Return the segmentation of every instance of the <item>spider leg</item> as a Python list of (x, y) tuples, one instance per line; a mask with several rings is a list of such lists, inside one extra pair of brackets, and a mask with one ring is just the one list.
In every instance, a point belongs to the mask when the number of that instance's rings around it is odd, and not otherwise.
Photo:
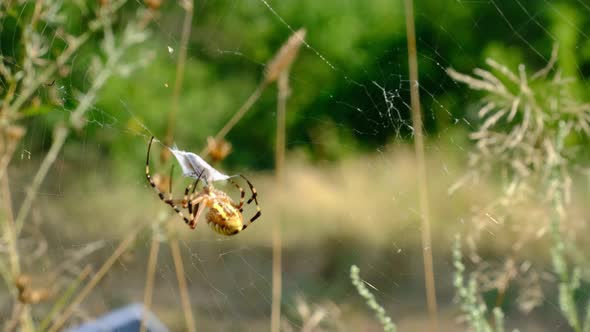
[(242, 212), (245, 198), (245, 192), (241, 186), (240, 186), (235, 182), (230, 179), (228, 181), (232, 184), (239, 190), (240, 190), (240, 201), (238, 204), (232, 203), (233, 204), (235, 208), (239, 209), (240, 212)]
[(254, 200), (258, 206), (257, 197), (257, 193), (255, 188), (249, 180), (244, 176), (240, 174), (239, 176), (243, 178), (247, 183), (248, 184), (252, 194), (252, 196), (248, 199), (247, 204), (249, 204)]
[(258, 204), (256, 204), (257, 208), (257, 213), (251, 218), (247, 224), (243, 224), (242, 230), (244, 230), (257, 219), (261, 216), (261, 213), (260, 208)]
[(200, 194), (194, 199), (193, 199), (189, 202), (189, 206), (195, 206), (194, 213), (189, 223), (188, 223), (191, 228), (192, 229), (196, 228), (197, 223), (199, 218), (203, 211), (206, 205), (207, 204), (203, 204), (201, 205), (200, 203), (207, 198), (206, 194)]
[[(185, 223), (190, 224), (190, 219), (186, 218), (180, 209), (175, 203), (171, 196), (171, 192), (169, 198), (165, 198), (164, 193), (159, 190), (153, 180), (150, 173), (149, 166), (150, 154), (151, 148), (154, 138), (152, 135), (148, 147), (146, 163), (146, 178), (153, 189), (157, 192), (160, 199), (165, 203), (173, 208), (183, 219)], [(171, 183), (170, 186), (171, 189)]]
[[(183, 203), (183, 207), (187, 208), (187, 203), (188, 205), (189, 214), (193, 214), (192, 210), (193, 208), (191, 200), (192, 201), (193, 200), (192, 196), (197, 188), (197, 187), (202, 175), (202, 172), (193, 184), (189, 184), (185, 189)], [(192, 187), (192, 192), (189, 198), (189, 192)]]
[[(261, 209), (258, 203), (257, 198), (257, 194), (256, 190), (250, 181), (244, 176), (240, 174), (239, 176), (243, 178), (248, 184), (252, 193), (252, 196), (248, 199), (247, 204), (249, 204), (253, 201), (255, 202), (257, 211), (255, 215), (251, 218), (248, 225), (253, 222), (261, 216)], [(243, 229), (244, 229), (248, 226), (244, 225)]]

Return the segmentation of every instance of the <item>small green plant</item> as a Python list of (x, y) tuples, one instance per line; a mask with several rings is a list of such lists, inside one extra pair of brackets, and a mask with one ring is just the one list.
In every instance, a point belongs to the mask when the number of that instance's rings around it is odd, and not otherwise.
[(377, 318), (383, 327), (384, 331), (389, 332), (396, 332), (396, 327), (391, 318), (386, 314), (385, 310), (376, 300), (373, 294), (369, 290), (366, 286), (364, 281), (360, 277), (360, 269), (356, 265), (352, 265), (350, 272), (350, 277), (354, 286), (357, 288), (359, 295), (365, 299), (367, 304), (371, 310), (373, 310)]
[(453, 265), (455, 269), (454, 284), (459, 299), (461, 311), (465, 314), (468, 321), (472, 328), (477, 332), (501, 332), (505, 331), (504, 326), (504, 315), (501, 309), (497, 307), (493, 309), (494, 321), (493, 327), (487, 320), (486, 315), (488, 309), (486, 305), (482, 300), (478, 298), (479, 295), (476, 278), (472, 276), (466, 285), (464, 275), (466, 269), (462, 261), (461, 242), (461, 238), (457, 234), (453, 248)]
[[(469, 180), (474, 180), (484, 175), (499, 175), (505, 180), (502, 194), (497, 200), (486, 206), (475, 219), (479, 233), (493, 221), (498, 232), (507, 232), (511, 229), (519, 238), (511, 247), (509, 260), (514, 261), (519, 259), (521, 249), (525, 244), (544, 236), (547, 228), (552, 235), (551, 252), (554, 271), (558, 277), (559, 305), (561, 312), (572, 329), (577, 332), (590, 332), (590, 302), (587, 306), (584, 322), (579, 318), (579, 307), (575, 295), (581, 284), (582, 266), (569, 268), (567, 261), (568, 249), (575, 250), (573, 240), (567, 247), (562, 228), (568, 220), (566, 208), (569, 203), (574, 173), (583, 168), (584, 160), (578, 157), (590, 137), (590, 104), (577, 101), (573, 93), (573, 79), (563, 77), (554, 66), (557, 61), (557, 48), (554, 49), (551, 59), (545, 68), (531, 75), (527, 74), (525, 66), (521, 64), (515, 73), (505, 66), (491, 59), (486, 60), (492, 71), (476, 68), (473, 76), (462, 74), (452, 69), (447, 71), (452, 78), (484, 93), (482, 105), (477, 114), (482, 123), (470, 136), (475, 142), (475, 148), (469, 158), (470, 172), (449, 190), (453, 192)], [(468, 314), (470, 323), (478, 331), (491, 331), (484, 317), (486, 307), (475, 300), (478, 289), (476, 280), (473, 276), (466, 287), (461, 276), (466, 268), (461, 262), (460, 245), (458, 240), (453, 252), (456, 272), (455, 283), (464, 312)], [(502, 296), (497, 299), (497, 306), (501, 301), (509, 281), (516, 279), (519, 272), (507, 273), (491, 283)], [(544, 212), (537, 218), (518, 214), (521, 209), (518, 204), (537, 204), (537, 208)], [(474, 250), (477, 236), (473, 236), (467, 240)], [(474, 253), (475, 263), (482, 263), (481, 258)], [(496, 320), (500, 319), (501, 313), (497, 307)]]
[[(37, 229), (39, 223), (27, 223), (41, 188), (68, 137), (83, 130), (92, 117), (92, 108), (110, 78), (118, 75), (127, 76), (152, 58), (150, 52), (141, 52), (142, 57), (129, 59), (129, 54), (140, 48), (149, 37), (148, 25), (152, 14), (142, 6), (138, 6), (133, 17), (125, 7), (127, 0), (100, 1), (93, 6), (84, 2), (44, 1), (4, 1), (0, 3), (0, 38), (3, 42), (0, 47), (0, 132), (0, 216), (1, 242), (7, 244), (7, 249), (0, 254), (0, 279), (5, 284), (11, 299), (12, 313), (3, 317), (2, 328), (7, 331), (61, 330), (74, 310), (111, 267), (116, 258), (99, 271), (73, 300), (69, 302), (80, 284), (90, 274), (90, 266), (85, 267), (76, 277), (67, 276), (66, 267), (79, 264), (84, 258), (102, 246), (88, 245), (62, 262), (49, 261), (45, 264), (38, 264), (45, 254), (31, 255), (30, 248), (23, 248), (23, 240), (35, 233), (34, 243), (46, 243), (43, 233)], [(29, 185), (25, 187), (25, 196), (17, 210), (13, 210), (11, 192), (23, 185), (10, 182), (11, 163), (18, 145), (26, 134), (26, 126), (33, 118), (53, 123), (53, 134), (51, 145)], [(45, 318), (39, 316), (44, 312), (32, 309), (40, 304), (54, 302)], [(74, 13), (84, 14), (87, 19), (77, 25), (76, 20), (70, 20)], [(51, 271), (40, 273), (34, 269), (35, 265), (52, 266)], [(84, 74), (84, 89), (75, 84), (81, 69)], [(62, 109), (68, 112), (50, 112), (54, 109)], [(41, 283), (42, 287), (33, 286)]]

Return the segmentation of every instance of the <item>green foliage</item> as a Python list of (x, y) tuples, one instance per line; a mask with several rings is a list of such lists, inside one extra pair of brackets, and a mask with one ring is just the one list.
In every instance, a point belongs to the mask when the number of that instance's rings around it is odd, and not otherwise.
[[(291, 32), (285, 23), (294, 29), (306, 27), (309, 47), (303, 49), (291, 72), (291, 95), (287, 108), (287, 148), (303, 150), (315, 159), (337, 159), (386, 144), (392, 139), (412, 137), (411, 129), (401, 122), (409, 123), (408, 101), (406, 44), (402, 2), (381, 0), (368, 2), (267, 1), (272, 10), (262, 1), (236, 2), (227, 0), (203, 3), (195, 13), (175, 136), (175, 141), (185, 149), (200, 150), (206, 138), (222, 126), (255, 88), (262, 75), (263, 68)], [(523, 48), (508, 36), (514, 36), (514, 27), (501, 21), (522, 21), (522, 8), (511, 2), (498, 3), (496, 8), (484, 3), (452, 6), (438, 2), (419, 2), (416, 9), (420, 59), (420, 86), (431, 93), (423, 97), (426, 128), (433, 133), (466, 115), (468, 107), (457, 107), (463, 100), (461, 88), (449, 82), (441, 68), (451, 63), (460, 66), (479, 62), (483, 58), (492, 57), (513, 68), (520, 63), (534, 65), (547, 61), (541, 54), (547, 54), (551, 47), (548, 30), (560, 44), (559, 66), (570, 76), (579, 78), (590, 61), (590, 40), (581, 33), (590, 21), (589, 17), (580, 15), (575, 5), (534, 0), (526, 8), (535, 8), (537, 24), (530, 24), (517, 35), (531, 47)], [(89, 118), (97, 125), (83, 139), (97, 142), (116, 160), (124, 161), (137, 154), (145, 140), (114, 140), (108, 131), (113, 127), (123, 131), (134, 116), (159, 137), (163, 137), (171, 102), (178, 51), (178, 24), (185, 13), (173, 2), (166, 2), (159, 12), (162, 17), (150, 46), (158, 55), (155, 63), (132, 77), (137, 84), (129, 84), (123, 79), (111, 79)], [(274, 89), (267, 89), (261, 99), (227, 137), (235, 148), (227, 163), (230, 167), (245, 164), (261, 169), (273, 166), (275, 113), (277, 96)], [(26, 18), (34, 14), (32, 2), (20, 6), (13, 5), (3, 14), (0, 32), (0, 47), (3, 57), (20, 58)], [(84, 89), (92, 56), (100, 45), (100, 33), (91, 37), (84, 49), (76, 53), (76, 61), (67, 80), (55, 84), (64, 88), (63, 109), (75, 107), (77, 91)], [(37, 25), (36, 30), (49, 34), (63, 28), (74, 35), (83, 30), (97, 3), (76, 2), (65, 4), (61, 14), (66, 20), (57, 20)], [(382, 91), (373, 82), (391, 92), (400, 87), (399, 94), (393, 101), (400, 113), (383, 117), (389, 110)], [(68, 45), (62, 39), (54, 37), (48, 57), (58, 54)], [(462, 28), (475, 25), (486, 32), (486, 38), (473, 38), (473, 30)], [(588, 96), (577, 84), (571, 90), (581, 97)], [(38, 114), (49, 109), (41, 107), (30, 110), (29, 114)], [(48, 126), (58, 121), (47, 116)], [(55, 103), (43, 97), (42, 104)], [(55, 111), (63, 120), (65, 112)], [(317, 136), (322, 131), (328, 131), (325, 136)], [(167, 46), (175, 50), (168, 54)]]
[(458, 296), (461, 310), (467, 317), (469, 323), (476, 332), (486, 332), (497, 331), (499, 332), (504, 330), (503, 321), (503, 315), (500, 308), (494, 308), (494, 315), (496, 323), (495, 330), (488, 322), (486, 316), (488, 309), (484, 302), (479, 297), (476, 279), (471, 277), (466, 285), (464, 278), (465, 267), (462, 262), (461, 243), (460, 235), (457, 235), (455, 241), (453, 249), (453, 265), (455, 269), (454, 286)]
[(585, 332), (590, 331), (590, 299), (586, 306), (585, 318), (582, 322), (579, 317), (578, 308), (576, 301), (576, 291), (580, 290), (581, 282), (581, 266), (574, 266), (571, 272), (568, 266), (566, 254), (566, 245), (560, 226), (563, 221), (563, 215), (560, 213), (563, 208), (563, 204), (561, 194), (557, 193), (554, 198), (554, 208), (551, 225), (551, 232), (553, 239), (553, 246), (551, 249), (551, 255), (554, 270), (558, 277), (558, 289), (559, 299), (558, 297), (559, 308), (569, 324), (575, 332)]
[(366, 286), (364, 281), (360, 277), (360, 269), (356, 265), (352, 265), (350, 269), (350, 277), (360, 296), (364, 298), (368, 307), (373, 310), (377, 318), (383, 327), (384, 331), (389, 332), (396, 332), (396, 327), (390, 317), (386, 314), (385, 310), (376, 300), (373, 294), (369, 290)]
[[(558, 62), (556, 47), (546, 66), (532, 74), (527, 74), (524, 64), (518, 65), (518, 72), (514, 72), (507, 66), (490, 59), (485, 60), (492, 70), (474, 69), (474, 76), (461, 74), (452, 69), (447, 70), (450, 76), (476, 90), (483, 91), (482, 106), (477, 114), (482, 125), (470, 136), (478, 143), (470, 159), (471, 172), (468, 177), (477, 177), (481, 173), (496, 172), (504, 174), (510, 180), (504, 194), (488, 213), (502, 213), (505, 221), (514, 213), (513, 201), (518, 200), (552, 202), (550, 226), (553, 237), (551, 252), (554, 269), (558, 277), (557, 287), (559, 292), (558, 299), (561, 312), (572, 329), (577, 332), (587, 329), (580, 321), (575, 293), (580, 287), (581, 267), (575, 267), (570, 271), (566, 259), (566, 247), (561, 228), (567, 220), (566, 208), (572, 185), (572, 174), (584, 160), (578, 157), (577, 153), (590, 138), (590, 105), (575, 98), (576, 87), (571, 78), (562, 76), (562, 71), (552, 67)], [(484, 304), (474, 300), (478, 293), (476, 279), (471, 279), (468, 286), (464, 285), (462, 274), (465, 269), (461, 262), (459, 238), (453, 252), (456, 272), (455, 285), (458, 291), (463, 311), (468, 314), (470, 322), (477, 331), (490, 331), (486, 321), (482, 321), (486, 308)], [(523, 220), (516, 222), (529, 223), (534, 220)], [(555, 74), (549, 74), (555, 69)]]

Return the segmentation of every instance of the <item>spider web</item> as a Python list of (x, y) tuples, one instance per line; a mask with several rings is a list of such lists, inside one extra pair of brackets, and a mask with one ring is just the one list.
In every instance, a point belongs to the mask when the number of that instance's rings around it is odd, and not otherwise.
[[(120, 66), (102, 86), (83, 117), (83, 126), (71, 131), (37, 194), (18, 247), (23, 254), (22, 270), (31, 275), (35, 285), (44, 286), (43, 275), (54, 271), (60, 262), (69, 262), (59, 269), (59, 295), (90, 264), (95, 272), (133, 230), (148, 224), (87, 299), (77, 308), (66, 326), (73, 326), (132, 302), (143, 303), (150, 248), (154, 237), (160, 242), (151, 309), (172, 330), (186, 330), (171, 240), (179, 240), (191, 310), (198, 330), (268, 330), (272, 304), (273, 230), (280, 233), (282, 252), (281, 330), (375, 331), (382, 329), (349, 281), (349, 267), (355, 263), (374, 294), (402, 331), (428, 328), (421, 252), (433, 250), (441, 330), (463, 330), (453, 287), (451, 249), (455, 234), (468, 232), (474, 208), (484, 206), (494, 190), (479, 192), (480, 187), (452, 197), (447, 191), (466, 171), (468, 153), (474, 148), (468, 134), (479, 127), (480, 93), (466, 88), (446, 75), (449, 67), (464, 73), (484, 67), (486, 57), (500, 61), (516, 73), (521, 62), (531, 74), (551, 61), (552, 46), (559, 45), (558, 67), (567, 75), (578, 79), (577, 93), (587, 100), (590, 49), (589, 26), (590, 8), (584, 1), (458, 1), (415, 5), (420, 93), (426, 138), (426, 152), (433, 227), (433, 248), (422, 248), (410, 99), (410, 87), (415, 83), (409, 79), (403, 2), (392, 1), (326, 3), (257, 0), (249, 1), (196, 1), (174, 128), (174, 142), (182, 150), (199, 153), (257, 87), (268, 62), (291, 34), (304, 27), (307, 35), (288, 76), (286, 159), (283, 182), (277, 182), (274, 172), (277, 87), (271, 84), (242, 120), (225, 137), (233, 146), (228, 158), (214, 166), (225, 174), (245, 174), (255, 184), (263, 216), (236, 237), (221, 237), (207, 229), (203, 217), (193, 232), (155, 195), (143, 175), (148, 140), (152, 135), (165, 142), (175, 85), (177, 63), (182, 50), (183, 2), (165, 3), (149, 27), (150, 37), (126, 51)], [(67, 71), (41, 86), (37, 95), (51, 106), (35, 108), (33, 115), (20, 121), (28, 132), (18, 146), (8, 172), (15, 211), (26, 198), (28, 188), (55, 141), (55, 128), (70, 120), (102, 71), (96, 61), (108, 59), (97, 36), (93, 46), (76, 50)], [(551, 289), (540, 306), (528, 314), (506, 305), (507, 326), (524, 330), (553, 331), (567, 328)], [(22, 22), (34, 8), (33, 1), (19, 12), (0, 16), (3, 59), (7, 61), (21, 50), (6, 48), (17, 33), (6, 33), (11, 21)], [(164, 146), (154, 145), (150, 169), (162, 179), (169, 174), (173, 160), (163, 161), (159, 156)], [(56, 24), (47, 24), (44, 33), (50, 36), (48, 48), (71, 44)], [(180, 198), (191, 179), (182, 178), (177, 164), (172, 183), (174, 198)], [(133, 18), (137, 9), (148, 9), (143, 1), (128, 1), (122, 17)], [(553, 271), (546, 257), (533, 257), (544, 280)], [(5, 295), (0, 303), (0, 317), (9, 317), (14, 303)], [(491, 264), (504, 262), (501, 244), (486, 256)], [(34, 308), (34, 317), (44, 317), (57, 297)], [(503, 229), (494, 228), (485, 235), (490, 243), (501, 242)], [(80, 17), (93, 17), (93, 5), (82, 5)], [(237, 200), (239, 194), (231, 184), (218, 186)], [(126, 25), (120, 22), (112, 26), (118, 39)], [(246, 220), (255, 214), (253, 205), (243, 211)], [(587, 224), (587, 208), (580, 218), (579, 224)], [(7, 243), (2, 241), (2, 255), (8, 255)], [(515, 303), (518, 292), (506, 295)]]

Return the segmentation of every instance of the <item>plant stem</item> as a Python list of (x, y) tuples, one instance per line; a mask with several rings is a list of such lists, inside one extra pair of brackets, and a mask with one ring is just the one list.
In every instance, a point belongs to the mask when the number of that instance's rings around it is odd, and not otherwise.
[(11, 317), (6, 323), (3, 331), (6, 332), (11, 332), (17, 328), (19, 322), (19, 318), (23, 310), (24, 306), (24, 304), (17, 302), (13, 310)]
[[(49, 64), (38, 78), (31, 80), (31, 84), (26, 87), (24, 91), (20, 91), (16, 99), (8, 108), (6, 114), (7, 118), (13, 118), (15, 115), (30, 98), (41, 84), (48, 82), (58, 69), (64, 66), (77, 50), (88, 41), (93, 33), (103, 27), (105, 20), (98, 19), (88, 24), (90, 30), (68, 41), (68, 47), (59, 56), (54, 63)], [(109, 12), (104, 15), (114, 14), (126, 1), (118, 1), (109, 7)]]
[(283, 181), (286, 143), (286, 105), (289, 94), (289, 71), (287, 70), (282, 73), (279, 77), (278, 84), (277, 120), (276, 142), (275, 153), (275, 168), (277, 180), (279, 184)]
[(384, 332), (396, 332), (397, 329), (391, 318), (386, 314), (385, 310), (376, 300), (375, 296), (371, 292), (366, 286), (364, 280), (361, 279), (360, 274), (360, 269), (356, 265), (352, 265), (350, 269), (350, 276), (352, 283), (356, 288), (359, 295), (365, 299), (366, 303), (370, 309), (374, 312), (376, 316), (383, 328)]
[(8, 166), (13, 156), (17, 146), (20, 140), (17, 140), (7, 139), (5, 149), (2, 153), (0, 159), (0, 180), (1, 182), (3, 177), (6, 173), (8, 168)]
[(272, 244), (272, 294), (271, 317), (271, 332), (278, 332), (280, 329), (281, 307), (282, 289), (282, 256), (281, 233), (280, 226), (276, 220), (273, 227)]
[[(194, 2), (192, 1), (184, 1), (185, 5), (184, 7), (185, 13), (182, 30), (178, 60), (176, 68), (176, 74), (172, 100), (172, 106), (168, 115), (168, 125), (165, 140), (165, 144), (168, 146), (172, 146), (176, 121), (176, 117), (179, 107), (179, 100), (182, 89), (188, 46), (188, 42), (190, 37), (193, 17)], [(171, 152), (167, 149), (163, 149), (163, 150), (169, 157)]]
[(147, 274), (147, 278), (144, 293), (144, 305), (142, 318), (140, 328), (140, 332), (145, 332), (146, 328), (145, 323), (147, 318), (147, 314), (150, 310), (152, 302), (152, 297), (154, 285), (155, 273), (157, 265), (158, 255), (160, 244), (159, 239), (154, 235), (152, 235), (151, 247), (148, 261)]
[(69, 132), (69, 128), (62, 126), (57, 126), (54, 131), (54, 136), (52, 144), (49, 150), (37, 172), (28, 190), (24, 200), (18, 212), (15, 223), (15, 228), (17, 235), (20, 234), (24, 221), (27, 217), (40, 186), (44, 180), (49, 170), (57, 158), (58, 154), (64, 143)]
[(573, 283), (566, 261), (565, 244), (560, 228), (562, 220), (564, 220), (564, 213), (563, 202), (561, 193), (557, 190), (553, 195), (553, 215), (551, 221), (551, 230), (553, 239), (552, 258), (554, 269), (559, 279), (558, 287), (559, 295), (559, 306), (563, 314), (573, 331), (578, 332), (582, 332), (582, 327), (579, 318), (575, 300), (575, 294), (576, 287)]
[[(70, 130), (67, 126), (58, 126), (55, 129), (53, 142), (48, 153), (45, 157), (28, 190), (25, 198), (19, 210), (15, 221), (17, 234), (20, 234), (24, 221), (27, 217), (33, 202), (36, 197), (39, 188), (57, 157), (59, 152), (63, 146)], [(123, 50), (130, 45), (124, 45), (119, 49), (114, 51), (109, 57), (103, 68), (92, 83), (92, 85), (85, 95), (81, 99), (77, 107), (72, 113), (69, 120), (76, 129), (81, 129), (84, 123), (84, 116), (95, 100), (99, 90), (103, 87), (107, 80), (113, 73), (117, 64), (125, 51)]]
[(432, 254), (432, 249), (430, 223), (430, 213), (428, 195), (427, 179), (425, 165), (423, 134), (423, 129), (420, 106), (417, 54), (416, 43), (413, 8), (413, 0), (405, 0), (405, 14), (408, 49), (409, 72), (411, 85), (410, 87), (411, 97), (412, 119), (414, 131), (414, 141), (417, 166), (417, 174), (419, 194), (420, 210), (422, 222), (421, 228), (422, 240), (422, 247), (425, 279), (426, 295), (429, 315), (430, 319), (431, 331), (436, 331), (438, 324), (438, 318)]
[[(289, 70), (285, 70), (280, 75), (278, 81), (277, 120), (276, 145), (275, 158), (275, 169), (277, 186), (282, 186), (284, 179), (284, 167), (286, 131), (285, 121), (286, 113), (286, 104), (289, 93)], [(272, 294), (271, 317), (271, 332), (278, 332), (280, 327), (282, 292), (282, 254), (280, 218), (273, 223), (272, 244)]]
[(4, 234), (4, 237), (7, 244), (7, 248), (10, 266), (10, 273), (12, 278), (16, 278), (20, 273), (20, 260), (17, 245), (18, 238), (14, 221), (14, 217), (12, 207), (12, 202), (9, 184), (9, 178), (7, 178), (2, 181), (2, 194), (4, 205), (2, 208), (5, 210), (6, 222), (6, 230)]
[[(259, 98), (264, 90), (268, 85), (267, 81), (262, 81), (255, 90), (246, 101), (234, 115), (218, 133), (215, 137), (215, 140), (219, 142), (221, 140), (226, 136), (228, 132), (232, 129)], [(204, 156), (208, 150), (206, 145), (205, 148), (201, 151), (201, 155)]]
[(55, 303), (50, 311), (46, 316), (41, 322), (39, 326), (39, 331), (45, 331), (47, 327), (51, 322), (52, 319), (57, 316), (59, 312), (63, 307), (69, 300), (79, 286), (90, 274), (92, 270), (91, 265), (86, 265), (84, 269), (80, 273), (78, 276), (63, 293), (60, 297)]
[(95, 287), (102, 279), (114, 264), (133, 242), (137, 234), (144, 227), (136, 227), (120, 244), (105, 262), (89, 282), (67, 308), (55, 321), (53, 325), (49, 328), (48, 332), (57, 332), (69, 318), (74, 311), (86, 298)]
[(17, 244), (18, 238), (13, 216), (12, 203), (9, 184), (9, 179), (5, 178), (2, 182), (2, 193), (4, 204), (4, 209), (6, 212), (6, 225), (5, 240), (8, 245), (8, 253), (10, 265), (10, 270), (9, 275), (5, 276), (8, 289), (12, 291), (12, 294), (18, 306), (18, 310), (14, 320), (16, 322), (20, 321), (23, 331), (35, 331), (30, 309), (28, 304), (20, 303), (18, 299), (18, 295), (14, 292), (14, 281), (21, 272), (20, 257)]
[(179, 247), (178, 239), (175, 236), (171, 238), (169, 236), (169, 241), (171, 249), (174, 262), (175, 268), (183, 310), (186, 322), (187, 331), (192, 332), (196, 332), (194, 317), (192, 311), (190, 302), (190, 298), (188, 294), (188, 289), (185, 278), (185, 273)]

